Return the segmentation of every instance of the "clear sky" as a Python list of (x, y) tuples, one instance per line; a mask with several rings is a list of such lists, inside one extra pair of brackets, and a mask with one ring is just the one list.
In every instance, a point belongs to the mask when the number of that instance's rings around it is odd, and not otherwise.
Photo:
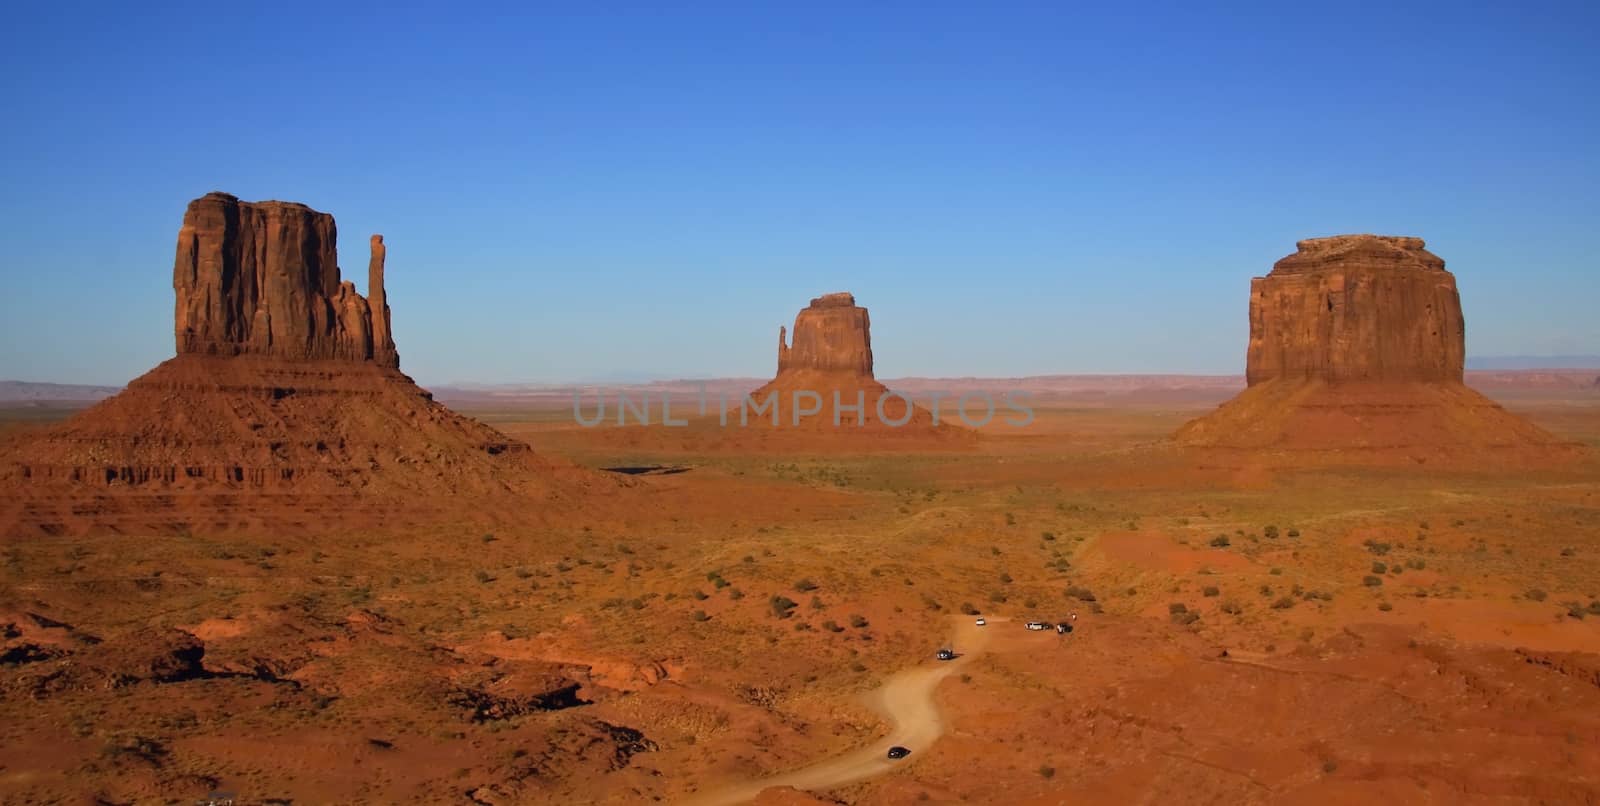
[(0, 378), (119, 384), (173, 354), (171, 263), (184, 204), (211, 190), (304, 202), (338, 217), (344, 273), (364, 286), (366, 234), (386, 234), (390, 301), (403, 367), (426, 383), (772, 373), (777, 330), (816, 294), (849, 289), (872, 313), (879, 376), (1243, 371), (1248, 282), (1306, 237), (1358, 231), (1422, 236), (1459, 277), (1472, 355), (1600, 353), (1600, 3), (1353, 4), (1147, 5), (1055, 1), (1046, 3), (831, 2), (451, 5), (118, 4), (16, 3), (0, 25)]

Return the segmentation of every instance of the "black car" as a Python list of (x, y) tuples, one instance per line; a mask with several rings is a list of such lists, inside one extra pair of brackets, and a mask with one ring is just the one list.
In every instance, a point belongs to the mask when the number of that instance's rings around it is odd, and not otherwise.
[(893, 746), (888, 751), (886, 756), (890, 759), (902, 759), (909, 755), (911, 752), (908, 748), (901, 746)]

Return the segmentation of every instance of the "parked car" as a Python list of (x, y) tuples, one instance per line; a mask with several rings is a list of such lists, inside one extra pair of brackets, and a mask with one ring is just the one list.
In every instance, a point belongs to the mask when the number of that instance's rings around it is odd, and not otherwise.
[(985, 618), (980, 617), (975, 620), (975, 625), (980, 627), (985, 626), (987, 622)]
[(1048, 625), (1043, 622), (1035, 621), (1030, 621), (1025, 624), (1026, 629), (1033, 631), (1041, 631), (1047, 629)]
[(1055, 625), (1055, 630), (1060, 634), (1065, 634), (1073, 632), (1073, 626), (1067, 622), (1062, 622)]
[(941, 661), (953, 660), (956, 656), (952, 649), (946, 648), (940, 648), (936, 654), (936, 658)]
[(904, 758), (912, 752), (908, 748), (901, 746), (892, 746), (887, 752), (887, 758), (896, 760)]

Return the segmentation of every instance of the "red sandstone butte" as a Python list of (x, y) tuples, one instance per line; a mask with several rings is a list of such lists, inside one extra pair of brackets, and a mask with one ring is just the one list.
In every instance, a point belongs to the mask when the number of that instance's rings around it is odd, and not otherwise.
[[(320, 528), (335, 522), (431, 517), (461, 495), (536, 492), (577, 501), (582, 487), (599, 486), (587, 473), (532, 457), (527, 445), (441, 405), (399, 370), (384, 284), (386, 250), (381, 236), (372, 236), (368, 276), (370, 301), (339, 275), (334, 217), (291, 202), (243, 202), (226, 193), (211, 193), (189, 204), (180, 230), (174, 274), (176, 355), (127, 385), (123, 391), (46, 430), (19, 434), (0, 445), (0, 531), (55, 534), (104, 530), (166, 532), (191, 529)], [(529, 511), (525, 498), (505, 507), (471, 507), (472, 511)]]
[(866, 378), (873, 378), (873, 362), (870, 333), (870, 319), (867, 309), (856, 304), (852, 293), (829, 293), (816, 298), (795, 317), (793, 345), (786, 344), (786, 331), (780, 326), (778, 353), (778, 373), (805, 371), (835, 373)]
[(1370, 235), (1346, 235), (1300, 241), (1296, 252), (1278, 261), (1268, 275), (1251, 280), (1246, 390), (1214, 412), (1184, 425), (1175, 436), (1180, 445), (1244, 450), (1302, 457), (1313, 455), (1342, 462), (1416, 463), (1482, 460), (1492, 455), (1496, 466), (1570, 458), (1575, 449), (1463, 385), (1464, 323), (1455, 279), (1420, 238)]
[[(931, 412), (913, 405), (907, 413), (908, 399), (894, 394), (874, 377), (870, 316), (866, 307), (858, 306), (852, 293), (838, 292), (815, 297), (796, 317), (790, 341), (788, 330), (779, 327), (778, 370), (773, 380), (750, 394), (750, 399), (761, 404), (773, 393), (778, 395), (779, 427), (792, 428), (795, 424), (792, 415), (798, 393), (814, 392), (820, 399), (820, 411), (801, 419), (800, 427), (811, 429), (834, 429), (835, 396), (838, 400), (839, 429), (846, 432), (862, 426), (897, 435), (926, 434), (935, 429)], [(946, 411), (937, 430), (941, 435), (963, 430), (949, 426), (957, 414)], [(769, 419), (754, 418), (750, 422), (771, 424)], [(860, 416), (849, 407), (862, 405)], [(882, 400), (883, 418), (877, 411)]]
[(382, 366), (397, 367), (399, 363), (390, 332), (383, 278), (384, 247), (381, 236), (373, 235), (369, 279), (372, 303), (356, 292), (353, 283), (339, 279), (335, 218), (298, 203), (275, 201), (248, 203), (226, 193), (212, 192), (190, 203), (180, 229), (173, 275), (177, 352), (213, 355), (261, 355), (292, 359), (370, 360)]
[(1366, 235), (1350, 235), (1299, 241), (1297, 252), (1278, 261), (1268, 276), (1252, 279), (1246, 380), (1252, 385), (1277, 378), (1331, 380), (1462, 381), (1465, 350), (1464, 322), (1454, 276), (1444, 269), (1444, 261), (1426, 250), (1421, 238)]

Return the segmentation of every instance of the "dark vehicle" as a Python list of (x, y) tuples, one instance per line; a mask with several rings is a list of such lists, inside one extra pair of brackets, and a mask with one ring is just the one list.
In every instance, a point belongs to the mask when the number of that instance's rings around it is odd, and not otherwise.
[(940, 648), (936, 654), (936, 659), (943, 661), (953, 660), (956, 656), (952, 649), (946, 648)]
[(886, 756), (890, 759), (902, 759), (909, 755), (911, 752), (908, 748), (901, 746), (893, 746), (888, 751)]
[(1059, 634), (1065, 634), (1073, 632), (1073, 626), (1069, 623), (1063, 622), (1057, 624), (1055, 628)]

